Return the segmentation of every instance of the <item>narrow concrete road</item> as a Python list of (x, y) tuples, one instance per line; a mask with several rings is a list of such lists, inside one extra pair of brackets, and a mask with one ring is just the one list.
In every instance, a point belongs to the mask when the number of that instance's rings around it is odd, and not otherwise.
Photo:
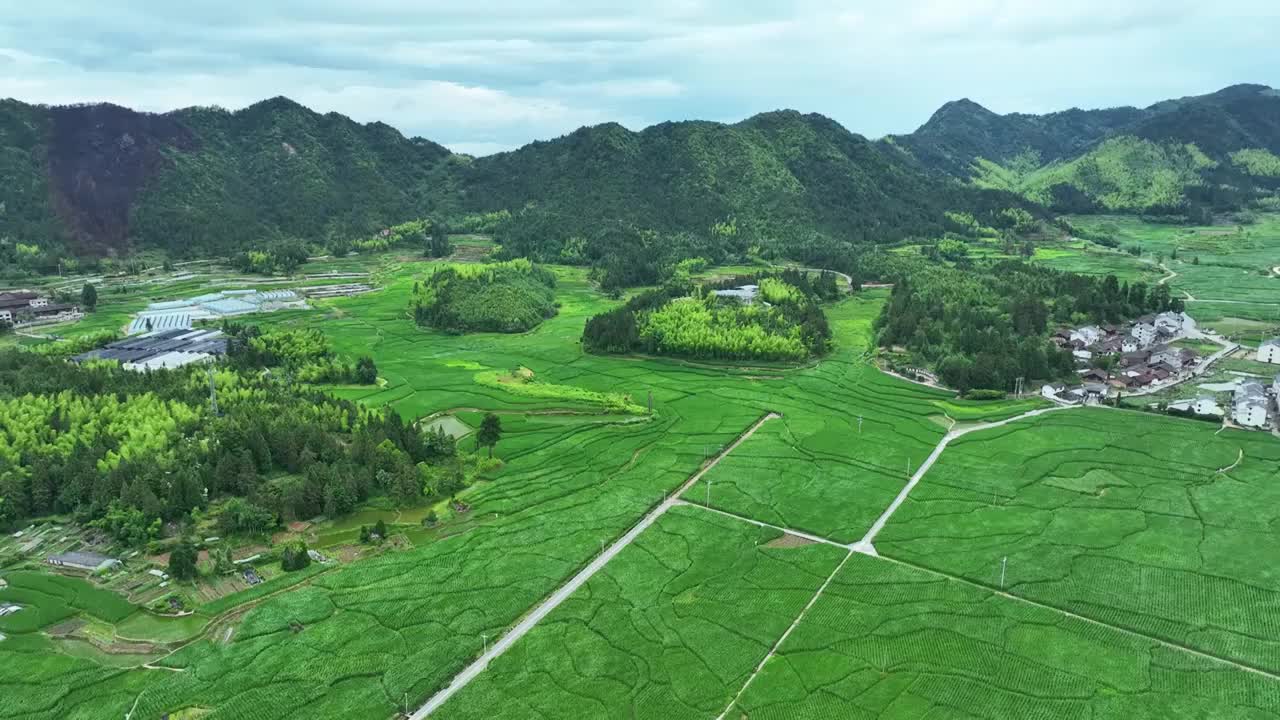
[(851, 549), (851, 545), (842, 543), (803, 531), (787, 528), (756, 520), (745, 516), (715, 508), (699, 503), (680, 500), (676, 504), (685, 505), (707, 511), (760, 527), (774, 530), (812, 542), (830, 545), (844, 549)]
[(724, 720), (734, 706), (796, 627), (798, 626), (812, 606), (817, 602), (835, 577), (853, 555), (852, 551), (846, 553), (844, 557), (822, 584), (786, 630), (777, 640), (724, 710), (717, 716), (716, 720)]
[(979, 424), (959, 430), (953, 430), (947, 433), (924, 462), (913, 475), (891, 504), (880, 516), (860, 541), (852, 546), (853, 550), (864, 554), (877, 555), (873, 543), (875, 536), (880, 532), (907, 497), (940, 456), (950, 442), (955, 439), (970, 433), (1002, 426), (1017, 421), (1047, 413), (1069, 409), (1076, 406), (1057, 406), (1035, 410), (996, 422)]
[(781, 416), (771, 412), (759, 420), (730, 445), (691, 477), (674, 492), (642, 518), (639, 522), (594, 559), (581, 571), (559, 588), (502, 636), (483, 654), (460, 673), (444, 688), (431, 697), (425, 704), (410, 716), (411, 720), (421, 720), (427, 717), (478, 676), (491, 661), (504, 653), (575, 592), (672, 507), (683, 503), (678, 497), (693, 485), (768, 421)]

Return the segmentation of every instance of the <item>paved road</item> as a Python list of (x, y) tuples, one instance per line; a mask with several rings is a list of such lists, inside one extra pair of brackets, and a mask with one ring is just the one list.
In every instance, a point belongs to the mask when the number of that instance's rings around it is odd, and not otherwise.
[(950, 442), (955, 439), (970, 433), (1002, 426), (1013, 422), (1047, 413), (1069, 409), (1077, 406), (1057, 406), (1030, 411), (1001, 421), (976, 425), (959, 430), (949, 431), (934, 449), (925, 461), (913, 475), (891, 504), (880, 516), (860, 541), (851, 547), (857, 552), (872, 555), (876, 555), (873, 543), (875, 536), (880, 532), (907, 497), (940, 456)]
[(410, 716), (411, 720), (421, 720), (427, 717), (478, 676), (487, 666), (489, 662), (501, 655), (576, 591), (643, 532), (671, 508), (683, 503), (678, 497), (692, 486), (765, 423), (781, 416), (775, 413), (770, 413), (758, 421), (709, 463), (687, 480), (678, 490), (649, 512), (644, 518), (593, 560), (582, 570), (535, 608), (514, 627), (495, 642), (487, 651), (455, 677), (450, 684), (435, 694), (420, 708)]

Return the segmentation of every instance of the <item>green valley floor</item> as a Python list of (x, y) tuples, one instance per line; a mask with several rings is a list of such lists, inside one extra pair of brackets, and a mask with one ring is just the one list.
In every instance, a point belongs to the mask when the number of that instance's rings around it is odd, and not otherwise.
[[(374, 355), (384, 386), (332, 389), (337, 394), (416, 419), (448, 411), (467, 421), (480, 411), (500, 412), (506, 432), (497, 450), (504, 467), (468, 493), (469, 519), (464, 532), (316, 574), (225, 619), (146, 667), (118, 668), (55, 651), (35, 624), (0, 641), (0, 718), (322, 718), (388, 718), (423, 706), (527, 615), (717, 457), (718, 461), (665, 512), (440, 706), (432, 717), (463, 718), (1280, 718), (1280, 551), (1274, 543), (1280, 440), (1122, 410), (1074, 409), (1042, 414), (957, 436), (911, 489), (868, 547), (855, 548), (950, 430), (1024, 416), (1041, 402), (972, 403), (880, 373), (870, 363), (871, 325), (887, 295), (865, 292), (828, 309), (837, 349), (805, 368), (751, 367), (584, 354), (578, 342), (585, 318), (613, 305), (576, 269), (557, 267), (559, 314), (528, 334), (451, 336), (418, 329), (406, 311), (420, 262), (384, 270), (375, 294), (322, 302), (317, 310), (266, 316), (263, 325), (321, 328), (342, 352)], [(71, 609), (90, 606), (112, 623), (131, 611), (72, 594), (59, 602)], [(530, 386), (493, 381), (521, 366), (537, 378)], [(730, 452), (725, 450), (769, 413), (778, 414)]]

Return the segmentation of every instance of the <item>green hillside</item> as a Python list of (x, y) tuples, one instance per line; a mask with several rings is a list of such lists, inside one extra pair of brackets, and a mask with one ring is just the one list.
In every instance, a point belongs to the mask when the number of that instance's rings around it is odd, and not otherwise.
[(1252, 204), (1280, 202), (1280, 96), (1274, 89), (1258, 85), (1235, 85), (1211, 94), (1165, 101), (1143, 109), (1073, 110), (1045, 115), (998, 115), (968, 100), (948, 103), (914, 134), (891, 139), (934, 172), (982, 187), (1011, 190), (1057, 212), (1120, 212), (1182, 214), (1205, 220), (1211, 213), (1235, 210)]
[(1122, 136), (1106, 140), (1091, 151), (1069, 161), (1054, 163), (1025, 172), (1000, 166), (984, 158), (978, 158), (973, 182), (978, 185), (1015, 191), (1042, 205), (1063, 208), (1074, 202), (1085, 202), (1088, 206), (1076, 210), (1100, 208), (1110, 212), (1143, 212), (1155, 210), (1177, 211), (1186, 201), (1185, 191), (1190, 186), (1202, 185), (1201, 171), (1215, 168), (1219, 164), (1207, 156), (1194, 144), (1157, 143), (1132, 136)]
[[(854, 242), (881, 242), (941, 232), (944, 210), (981, 204), (979, 193), (928, 177), (911, 158), (889, 146), (872, 142), (819, 115), (783, 111), (763, 114), (733, 125), (704, 122), (663, 123), (635, 133), (615, 123), (589, 127), (549, 142), (537, 142), (516, 151), (477, 160), (463, 172), (468, 208), (476, 211), (515, 210), (531, 203), (563, 233), (593, 234), (604, 225), (632, 225), (665, 232), (703, 232), (722, 221), (734, 219), (739, 230), (759, 237), (805, 231), (826, 233)], [(528, 248), (535, 254), (559, 253), (560, 246), (544, 244)]]

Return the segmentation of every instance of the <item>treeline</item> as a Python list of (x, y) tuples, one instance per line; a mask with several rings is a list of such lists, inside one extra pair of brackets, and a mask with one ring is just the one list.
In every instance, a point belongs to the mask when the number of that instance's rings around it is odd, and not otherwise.
[(1089, 323), (1117, 323), (1148, 312), (1183, 309), (1182, 301), (1171, 296), (1167, 285), (1148, 286), (1144, 283), (1121, 283), (1113, 276), (1091, 277), (1008, 260), (963, 270), (920, 262), (910, 272), (901, 273), (876, 325), (881, 346), (905, 348), (916, 366), (934, 366), (943, 382), (962, 391), (977, 388), (1008, 390), (1020, 376), (1028, 382), (1068, 376), (1075, 370), (1072, 355), (1047, 342), (1050, 325), (1079, 325)]
[(441, 433), (423, 434), (389, 410), (375, 412), (272, 375), (221, 368), (215, 374), (218, 414), (211, 412), (206, 371), (190, 368), (141, 374), (123, 370), (114, 363), (90, 363), (84, 366), (11, 349), (0, 355), (0, 526), (15, 526), (28, 518), (51, 514), (73, 514), (78, 522), (95, 524), (120, 542), (135, 545), (157, 537), (163, 522), (183, 522), (197, 509), (206, 509), (230, 497), (218, 520), (225, 532), (266, 532), (284, 518), (342, 515), (372, 495), (387, 495), (410, 503), (429, 493), (452, 494), (465, 480), (452, 439)]
[[(588, 352), (621, 354), (636, 352), (703, 359), (796, 361), (828, 351), (832, 332), (818, 301), (841, 295), (833, 274), (823, 273), (814, 281), (801, 272), (787, 271), (779, 275), (742, 277), (709, 286), (673, 283), (638, 295), (620, 307), (588, 319), (581, 342)], [(759, 286), (756, 301), (747, 304), (733, 297), (718, 297), (714, 290), (751, 284)]]
[(377, 382), (377, 369), (373, 359), (366, 355), (353, 360), (340, 357), (333, 351), (327, 335), (313, 328), (295, 330), (277, 329), (264, 332), (259, 326), (224, 321), (222, 328), (228, 339), (227, 356), (231, 364), (240, 369), (258, 369), (279, 368), (285, 370), (296, 380), (309, 383), (372, 385)]
[(481, 265), (448, 265), (438, 268), (423, 281), (415, 282), (411, 304), (413, 315), (418, 324), (449, 332), (523, 332), (531, 329), (558, 312), (554, 291), (556, 284), (555, 274), (525, 259), (521, 258), (504, 262)]

